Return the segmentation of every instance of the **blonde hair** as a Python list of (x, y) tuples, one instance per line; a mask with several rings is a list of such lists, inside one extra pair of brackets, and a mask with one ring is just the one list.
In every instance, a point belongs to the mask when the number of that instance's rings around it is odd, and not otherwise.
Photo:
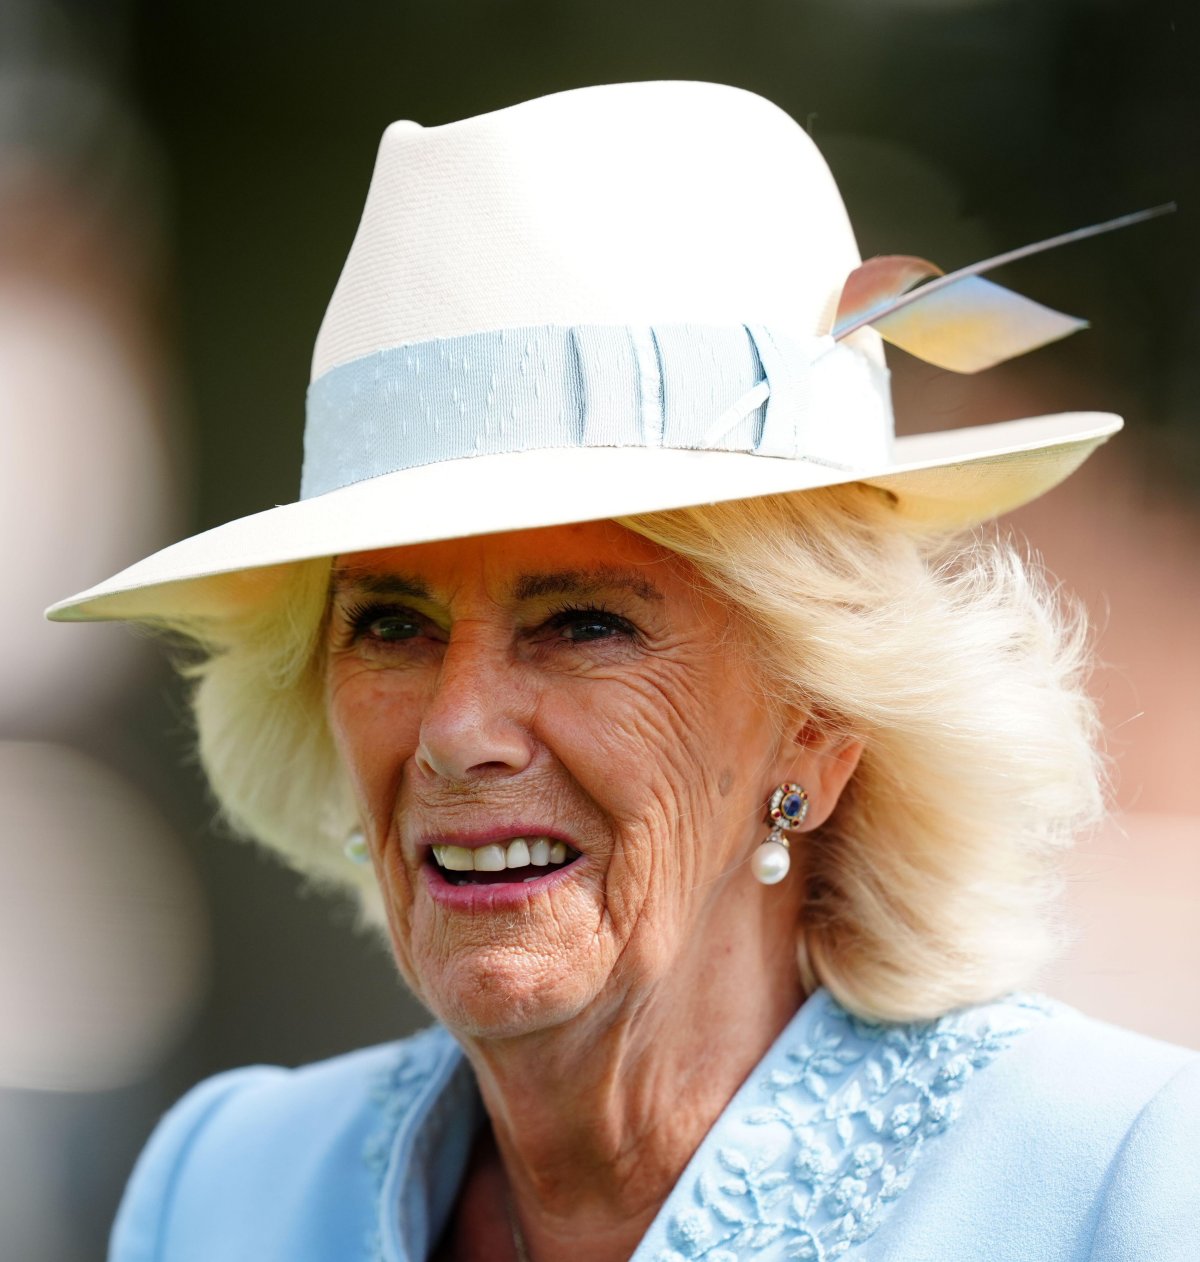
[[(807, 900), (798, 930), (798, 965), (806, 987), (826, 986), (849, 1011), (882, 1021), (926, 1018), (1024, 986), (1054, 948), (1055, 858), (1103, 812), (1096, 709), (1083, 688), (1088, 657), (1084, 620), (1011, 545), (996, 537), (964, 537), (906, 521), (882, 491), (855, 484), (626, 518), (620, 523), (687, 559), (710, 585), (742, 613), (781, 701), (805, 707), (830, 729), (864, 741), (863, 757), (829, 822), (802, 839)], [(322, 645), (329, 558), (283, 567), (274, 592), (222, 621), (177, 626), (200, 645), (204, 656), (189, 667), (201, 760), (233, 831), (258, 840), (323, 885), (356, 889), (369, 921), (382, 922), (382, 910), (370, 872), (346, 862), (341, 847), (356, 818), (349, 790), (324, 717)]]

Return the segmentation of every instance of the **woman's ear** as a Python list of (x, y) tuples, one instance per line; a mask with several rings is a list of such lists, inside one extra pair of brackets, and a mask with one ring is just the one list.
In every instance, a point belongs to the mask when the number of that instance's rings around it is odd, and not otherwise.
[(845, 787), (856, 768), (864, 748), (864, 740), (824, 727), (815, 716), (808, 715), (793, 729), (789, 746), (781, 751), (782, 779), (797, 783), (805, 789), (810, 805), (802, 830), (807, 831), (820, 827), (831, 815)]

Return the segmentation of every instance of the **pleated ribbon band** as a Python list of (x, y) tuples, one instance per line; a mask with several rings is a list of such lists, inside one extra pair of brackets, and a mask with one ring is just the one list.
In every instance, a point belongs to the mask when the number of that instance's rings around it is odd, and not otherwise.
[(657, 447), (734, 451), (809, 461), (843, 470), (882, 468), (890, 463), (893, 430), (887, 370), (864, 354), (827, 336), (803, 338), (760, 326), (672, 326), (544, 326), (475, 333), (384, 349), (330, 369), (309, 386), (301, 496), (306, 499), (382, 474), (470, 456), (562, 447)]

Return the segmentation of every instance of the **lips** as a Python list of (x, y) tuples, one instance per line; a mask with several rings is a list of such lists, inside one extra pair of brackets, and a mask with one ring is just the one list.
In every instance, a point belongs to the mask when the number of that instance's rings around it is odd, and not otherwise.
[(431, 859), (439, 874), (452, 885), (476, 884), (508, 884), (534, 881), (566, 866), (579, 857), (579, 852), (560, 839), (542, 835), (528, 835), (471, 846), (451, 843), (436, 843), (430, 846)]

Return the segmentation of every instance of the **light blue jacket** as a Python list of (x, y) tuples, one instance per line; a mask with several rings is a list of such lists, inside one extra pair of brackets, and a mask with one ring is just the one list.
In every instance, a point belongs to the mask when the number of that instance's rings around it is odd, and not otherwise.
[[(852, 1019), (823, 991), (808, 1000), (714, 1124), (634, 1255), (636, 1262), (807, 1260), (811, 1262), (1196, 1262), (1200, 1257), (1200, 1055), (1105, 1026), (1053, 1002), (1018, 997), (959, 1012), (927, 1026), (879, 1026)], [(435, 1027), (407, 1040), (292, 1071), (258, 1066), (224, 1074), (195, 1087), (161, 1122), (135, 1169), (114, 1230), (110, 1262), (426, 1262), (450, 1214), (482, 1111), (471, 1070), (450, 1035)]]

